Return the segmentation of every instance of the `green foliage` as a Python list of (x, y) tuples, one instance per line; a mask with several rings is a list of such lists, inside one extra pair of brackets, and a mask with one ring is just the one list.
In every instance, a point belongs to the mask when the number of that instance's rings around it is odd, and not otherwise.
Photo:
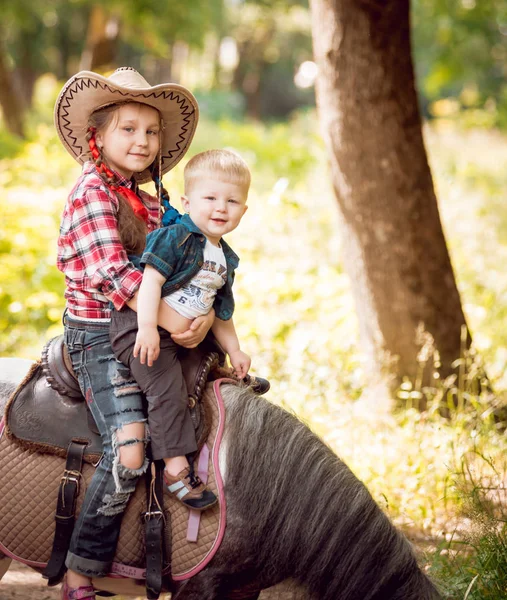
[[(79, 65), (86, 41), (89, 18), (96, 3), (89, 0), (48, 0), (43, 3), (34, 3), (27, 0), (20, 0), (14, 3), (1, 0), (2, 12), (2, 39), (13, 66), (22, 78), (32, 79), (46, 73), (53, 73), (60, 79), (66, 79)], [(207, 33), (217, 30), (223, 18), (223, 0), (194, 0), (190, 3), (178, 2), (133, 1), (128, 3), (112, 0), (103, 8), (107, 17), (116, 17), (119, 23), (121, 43), (118, 47), (118, 60), (138, 64), (140, 56), (147, 56), (151, 59), (160, 58), (168, 61), (171, 44), (178, 40), (183, 40), (191, 47), (202, 48)]]
[(0, 130), (0, 161), (4, 158), (10, 158), (14, 157), (22, 151), (23, 145), (22, 141), (18, 137), (11, 134), (5, 130)]
[(125, 39), (133, 46), (145, 52), (147, 48), (153, 56), (167, 57), (168, 44), (177, 40), (183, 40), (191, 46), (202, 48), (206, 33), (212, 30), (216, 30), (223, 18), (223, 0), (192, 0), (192, 2), (161, 2), (157, 0), (137, 0), (126, 3), (120, 0), (115, 0), (110, 3), (112, 10), (120, 15), (125, 28)]
[(297, 88), (294, 82), (294, 75), (302, 61), (312, 60), (312, 53), (309, 10), (306, 2), (295, 2), (286, 0), (270, 3), (248, 0), (236, 4), (232, 3), (228, 12), (228, 28), (224, 33), (231, 36), (236, 40), (239, 54), (239, 62), (233, 76), (233, 87), (245, 95), (247, 107), (247, 113), (251, 116), (266, 118), (282, 118), (297, 108), (314, 104), (313, 89), (302, 90)]
[(6, 227), (0, 234), (0, 328), (4, 333), (0, 341), (0, 353), (5, 354), (15, 354), (24, 348), (40, 344), (47, 332), (60, 321), (63, 308), (63, 282), (54, 265), (54, 233), (58, 223), (56, 215), (38, 203), (49, 200), (42, 195), (38, 197), (39, 202), (27, 204), (22, 194), (18, 192), (7, 192), (7, 202), (2, 204), (2, 214)]
[[(506, 98), (507, 88), (505, 81), (505, 63), (507, 56), (505, 37), (507, 33), (507, 3), (495, 0), (413, 0), (413, 41), (420, 92), (429, 103), (447, 97), (455, 98), (461, 107), (467, 110), (483, 108), (494, 115), (495, 125), (505, 125), (507, 110)], [(433, 109), (438, 115), (442, 108), (437, 106)]]
[(484, 133), (478, 130), (458, 132), (448, 124), (442, 123), (440, 127), (426, 130), (426, 137), (430, 150), (430, 160), (440, 202), (440, 210), (465, 311), (475, 344), (486, 363), (488, 375), (498, 382), (498, 389), (507, 390), (506, 368), (507, 360), (507, 330), (499, 325), (507, 320), (507, 281), (505, 277), (504, 259), (507, 255), (507, 219), (505, 215), (504, 191), (506, 184), (507, 145), (504, 137), (496, 133)]
[(198, 102), (201, 118), (203, 117), (214, 122), (222, 120), (238, 121), (244, 116), (245, 110), (245, 105), (243, 96), (238, 92), (234, 92), (223, 90), (198, 90), (192, 90)]
[(85, 0), (48, 0), (43, 3), (35, 3), (28, 0), (20, 0), (14, 3), (2, 0), (2, 35), (4, 44), (13, 62), (13, 66), (18, 67), (29, 79), (33, 73), (37, 76), (47, 72), (52, 72), (63, 78), (67, 73), (65, 62), (74, 56), (79, 56), (84, 42), (89, 8), (91, 4)]
[(432, 570), (441, 580), (446, 582), (445, 599), (466, 598), (470, 600), (503, 600), (507, 586), (507, 500), (505, 487), (503, 483), (507, 474), (507, 465), (504, 458), (497, 461), (474, 451), (463, 457), (460, 472), (456, 474), (457, 482), (456, 486), (463, 504), (463, 515), (468, 528), (457, 528), (450, 540), (442, 545), (432, 558)]

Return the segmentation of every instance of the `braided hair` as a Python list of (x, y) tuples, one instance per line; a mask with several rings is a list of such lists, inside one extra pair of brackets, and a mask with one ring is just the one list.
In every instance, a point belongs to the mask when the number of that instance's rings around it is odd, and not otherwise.
[(170, 201), (170, 197), (166, 189), (163, 185), (160, 174), (161, 170), (161, 152), (159, 152), (159, 157), (158, 164), (154, 161), (151, 172), (151, 175), (157, 191), (157, 195), (162, 212), (161, 219), (161, 225), (166, 226), (178, 223), (181, 219), (181, 215), (176, 208), (171, 205)]
[(89, 118), (86, 139), (88, 143), (91, 157), (97, 168), (97, 172), (105, 184), (118, 200), (118, 231), (121, 242), (128, 254), (141, 254), (145, 248), (146, 240), (146, 235), (148, 231), (146, 220), (147, 212), (138, 195), (139, 190), (136, 184), (129, 197), (137, 196), (139, 211), (135, 211), (125, 194), (131, 191), (121, 186), (118, 177), (108, 166), (103, 156), (102, 149), (96, 142), (96, 132), (106, 128), (120, 107), (130, 103), (126, 102), (107, 106), (92, 113)]

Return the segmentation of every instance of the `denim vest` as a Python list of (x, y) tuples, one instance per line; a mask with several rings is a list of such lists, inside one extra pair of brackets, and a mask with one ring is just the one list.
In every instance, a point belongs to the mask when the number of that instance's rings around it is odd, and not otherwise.
[[(147, 237), (146, 247), (140, 261), (141, 266), (150, 265), (167, 279), (162, 288), (162, 298), (176, 291), (193, 278), (203, 265), (204, 259), (203, 254), (206, 238), (186, 213), (177, 224), (161, 228), (149, 233)], [(221, 238), (220, 243), (223, 250), (227, 265), (227, 280), (223, 287), (218, 290), (213, 306), (217, 317), (222, 320), (228, 320), (232, 317), (234, 310), (234, 301), (232, 289), (236, 269), (239, 263), (239, 258), (225, 241)]]

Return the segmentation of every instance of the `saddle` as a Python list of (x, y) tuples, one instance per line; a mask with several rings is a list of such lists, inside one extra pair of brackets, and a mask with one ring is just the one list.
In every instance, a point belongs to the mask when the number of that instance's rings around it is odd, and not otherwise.
[[(35, 363), (9, 400), (5, 412), (5, 430), (8, 438), (24, 450), (65, 457), (66, 462), (57, 497), (56, 521), (51, 554), (43, 574), (51, 586), (60, 582), (65, 571), (64, 561), (70, 539), (80, 492), (80, 481), (83, 462), (97, 464), (102, 454), (101, 438), (81, 392), (62, 336), (55, 337), (44, 347), (40, 361)], [(185, 532), (187, 527), (188, 509), (180, 511), (179, 507), (169, 507), (167, 525), (164, 529), (162, 467), (159, 463), (147, 472), (145, 487), (145, 509), (142, 513), (145, 527), (146, 571), (138, 567), (134, 569), (140, 577), (146, 572), (147, 598), (159, 598), (164, 573), (171, 572), (171, 561), (163, 567), (163, 555), (171, 555), (171, 526)], [(187, 386), (189, 406), (198, 442), (198, 472), (203, 480), (207, 479), (210, 462), (209, 449), (206, 443), (213, 425), (213, 403), (201, 401), (209, 377), (231, 377), (230, 372), (223, 367), (225, 356), (219, 347), (208, 341), (195, 349), (181, 351), (180, 361)], [(200, 517), (194, 514), (188, 522), (188, 531), (179, 542), (196, 541)], [(210, 511), (208, 517), (215, 519), (210, 532), (213, 541), (219, 521), (224, 522), (221, 506), (218, 513), (219, 518)], [(124, 569), (131, 574), (134, 567), (115, 562), (118, 575)], [(87, 472), (88, 479), (94, 473)]]
[[(220, 471), (219, 453), (225, 428), (225, 413), (222, 392), (226, 387), (224, 379), (206, 383), (201, 400), (211, 429), (194, 463), (197, 474), (218, 497), (219, 503), (202, 513), (190, 511), (163, 489), (153, 493), (159, 478), (152, 478), (150, 474), (140, 480), (128, 504), (122, 520), (122, 526), (110, 577), (131, 579), (139, 586), (146, 585), (148, 598), (157, 598), (160, 592), (171, 592), (176, 584), (195, 575), (209, 564), (219, 547), (225, 531), (226, 514), (224, 489)], [(63, 574), (52, 568), (56, 542), (57, 556), (66, 557), (65, 537), (59, 534), (61, 522), (72, 521), (74, 514), (79, 514), (85, 497), (87, 486), (95, 471), (94, 466), (85, 461), (80, 472), (68, 468), (68, 459), (53, 454), (29, 451), (5, 435), (4, 422), (0, 420), (0, 552), (41, 572), (46, 578), (48, 571), (55, 573), (54, 579), (48, 578), (49, 585), (57, 584)], [(109, 589), (107, 580), (94, 580), (94, 585), (99, 589)], [(59, 515), (62, 503), (69, 514)], [(55, 506), (57, 497), (60, 506), (55, 519)]]

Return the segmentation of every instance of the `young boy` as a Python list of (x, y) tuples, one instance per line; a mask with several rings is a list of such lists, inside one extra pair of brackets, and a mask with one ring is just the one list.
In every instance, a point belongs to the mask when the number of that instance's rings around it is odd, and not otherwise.
[[(210, 150), (194, 156), (184, 169), (185, 195), (181, 198), (185, 214), (179, 223), (150, 233), (141, 260), (144, 271), (137, 302), (137, 315), (129, 308), (113, 313), (111, 323), (111, 341), (116, 357), (129, 367), (147, 399), (153, 459), (163, 459), (165, 463), (165, 480), (170, 492), (190, 508), (203, 510), (216, 503), (216, 498), (193, 473), (185, 456), (196, 450), (195, 434), (187, 406), (187, 396), (177, 352), (178, 346), (169, 335), (186, 331), (193, 319), (214, 310), (215, 318), (212, 330), (217, 340), (227, 354), (237, 377), (243, 379), (247, 374), (252, 360), (241, 349), (232, 318), (234, 307), (232, 287), (239, 259), (222, 237), (236, 228), (247, 209), (246, 204), (251, 177), (246, 163), (235, 153), (224, 150)], [(171, 309), (163, 324), (159, 318), (160, 297)]]

